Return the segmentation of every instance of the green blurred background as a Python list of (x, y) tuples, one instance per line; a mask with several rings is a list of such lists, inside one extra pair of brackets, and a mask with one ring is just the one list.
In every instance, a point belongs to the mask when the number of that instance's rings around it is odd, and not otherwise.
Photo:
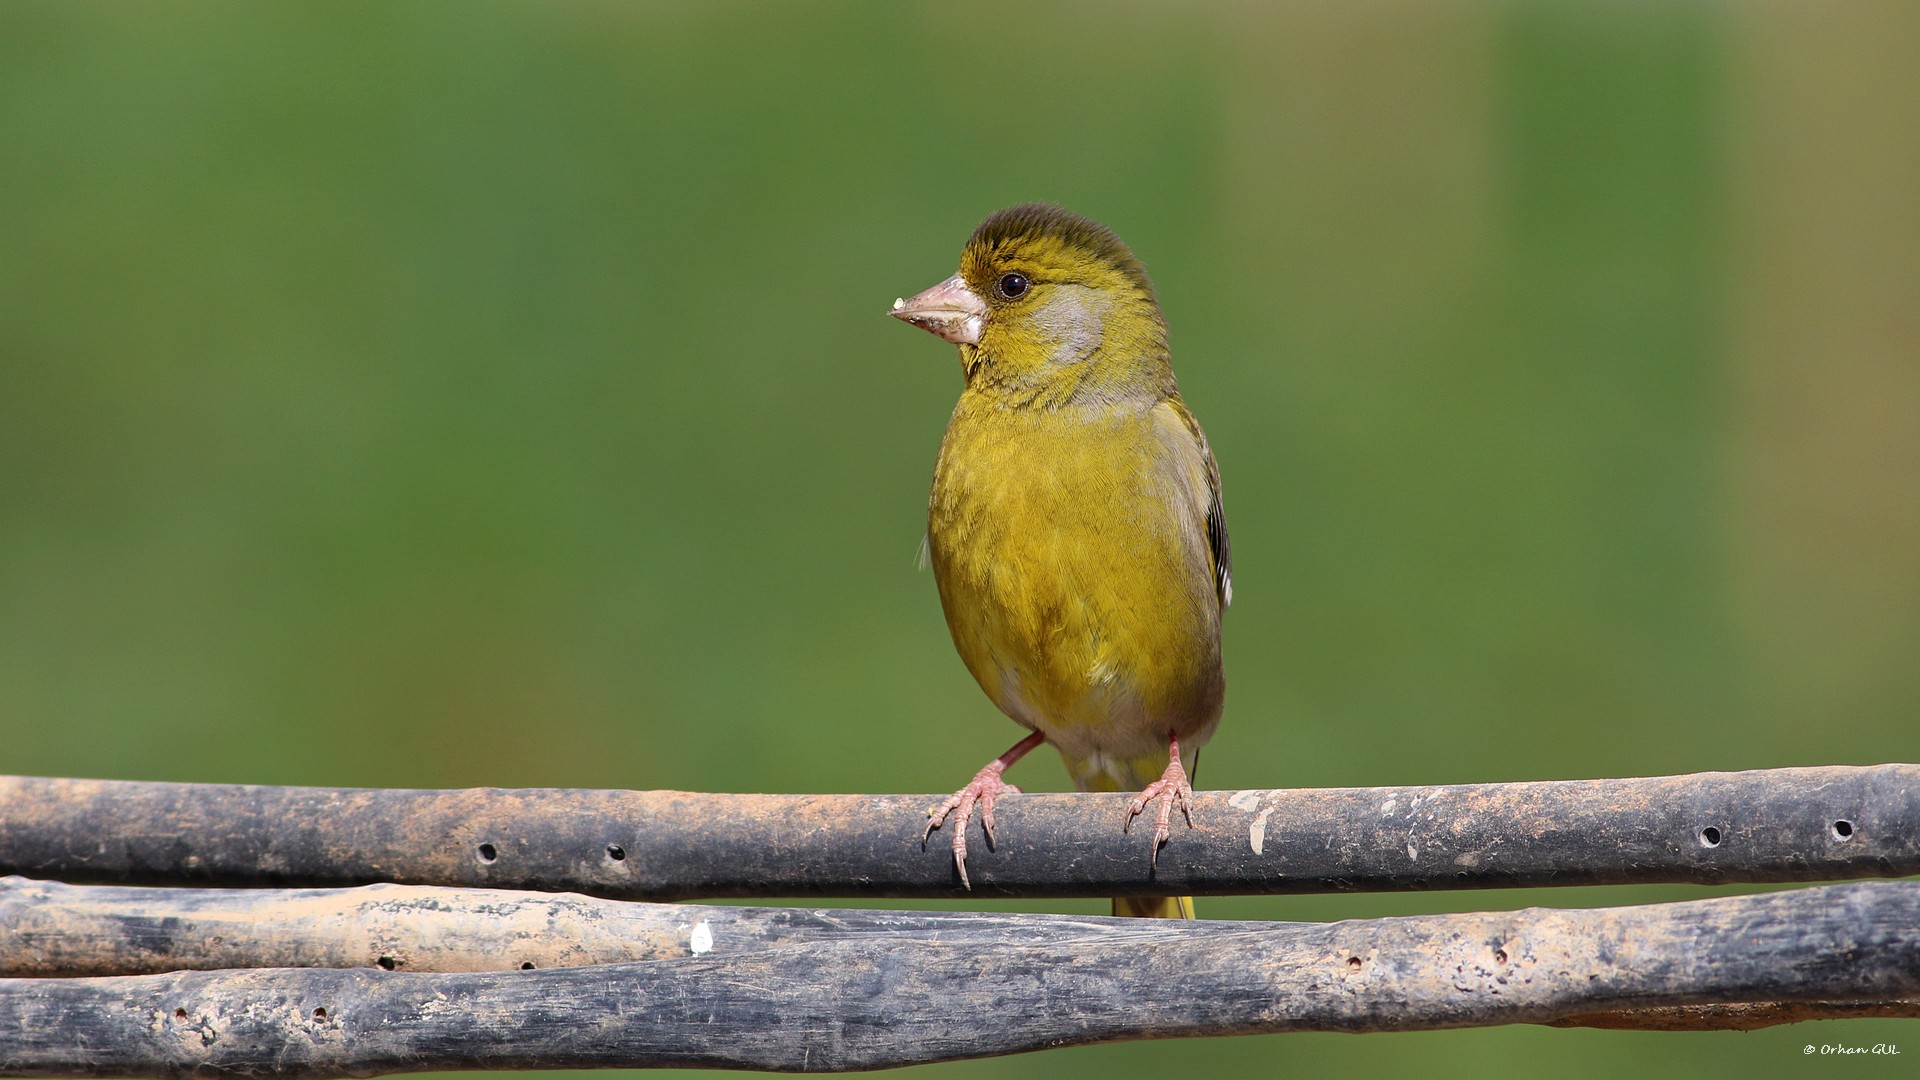
[[(1156, 275), (1184, 388), (1221, 458), (1239, 571), (1228, 631), (1229, 711), (1201, 778), (1208, 788), (1470, 782), (1920, 759), (1920, 7), (1907, 3), (1325, 3), (1279, 5), (769, 4), (5, 5), (0, 26), (0, 772), (180, 780), (386, 786), (546, 785), (797, 791), (948, 791), (1015, 738), (953, 656), (930, 577), (914, 568), (933, 453), (960, 381), (950, 348), (883, 315), (890, 300), (947, 276), (972, 225), (1000, 205), (1049, 198), (1115, 226)], [(1302, 1036), (1107, 1046), (924, 1069), (925, 1076), (1480, 1074), (1492, 1063), (1552, 1076), (1811, 1072), (1805, 1042), (1900, 1042), (1910, 1025), (1859, 1021), (1736, 1035), (1495, 1030), (1367, 1037)], [(1204, 901), (1208, 916), (1315, 919), (1542, 903), (1587, 905), (1710, 894), (1677, 888)], [(1015, 773), (1030, 788), (1065, 788), (1057, 762), (1041, 755)], [(1104, 911), (1092, 901), (999, 907)]]

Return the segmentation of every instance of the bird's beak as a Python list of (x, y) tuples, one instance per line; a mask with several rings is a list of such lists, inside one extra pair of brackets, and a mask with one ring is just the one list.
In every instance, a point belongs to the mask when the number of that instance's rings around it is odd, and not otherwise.
[(983, 300), (969, 288), (960, 275), (956, 275), (910, 298), (898, 299), (893, 303), (890, 314), (956, 344), (977, 344), (988, 312)]

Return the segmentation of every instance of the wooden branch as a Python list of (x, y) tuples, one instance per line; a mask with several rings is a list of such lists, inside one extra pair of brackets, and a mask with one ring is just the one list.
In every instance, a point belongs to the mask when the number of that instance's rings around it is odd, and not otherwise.
[[(1312, 1030), (1357, 1032), (1577, 1021), (1595, 1014), (1719, 1003), (1770, 1002), (1777, 1009), (1920, 998), (1920, 882), (1856, 884), (1653, 906), (1426, 916), (1324, 924), (1187, 923), (1025, 916), (1026, 935), (1007, 933), (1008, 916), (910, 914), (950, 927), (937, 937), (861, 931), (772, 947), (728, 951), (717, 933), (712, 953), (670, 960), (529, 971), (441, 974), (328, 969), (192, 972), (104, 979), (0, 979), (0, 1074), (65, 1076), (242, 1075), (329, 1077), (430, 1069), (697, 1066), (826, 1071), (875, 1068), (1124, 1039)], [(820, 913), (857, 922), (873, 913)]]
[(0, 977), (87, 977), (233, 968), (368, 967), (415, 972), (500, 971), (625, 962), (690, 956), (692, 932), (704, 922), (707, 941), (723, 938), (731, 950), (809, 939), (809, 924), (822, 921), (810, 911), (634, 903), (560, 894), (379, 884), (349, 889), (188, 889), (82, 886), (0, 877)]
[[(559, 894), (387, 885), (338, 890), (210, 890), (68, 885), (13, 877), (0, 879), (0, 977), (80, 977), (249, 968), (369, 968), (413, 972), (506, 971), (727, 955), (818, 941), (887, 937), (903, 943), (1000, 940), (1016, 946), (1063, 941), (1109, 920), (1057, 916), (867, 910), (846, 911), (633, 903)], [(1553, 1025), (1655, 1030), (1747, 1030), (1814, 1019), (1858, 1017), (1920, 1017), (1920, 1000), (1776, 1002), (1671, 1006), (1584, 1014), (1552, 1021)], [(1200, 934), (1260, 933), (1285, 924), (1208, 922), (1194, 925)]]
[(747, 907), (623, 902), (582, 896), (382, 884), (340, 890), (187, 889), (78, 886), (0, 877), (0, 977), (90, 977), (236, 968), (369, 967), (410, 972), (512, 971), (717, 955), (854, 936), (887, 935), (903, 941), (938, 941), (958, 930), (973, 942), (997, 933), (1013, 943), (1057, 939), (1086, 924), (1073, 918), (1038, 915)]
[[(259, 886), (343, 886), (379, 882), (569, 891), (625, 899), (773, 896), (964, 896), (941, 831), (922, 847), (923, 815), (936, 796), (757, 795), (551, 790), (406, 791), (176, 784), (0, 777), (0, 873), (85, 882)], [(1201, 792), (1191, 830), (1179, 827), (1152, 869), (1143, 837), (1119, 832), (1124, 795), (1011, 795), (999, 804), (998, 846), (971, 845), (973, 896), (1057, 896), (1266, 893), (1676, 882), (1784, 882), (1920, 874), (1920, 765), (1786, 769), (1670, 777), (1401, 788)]]

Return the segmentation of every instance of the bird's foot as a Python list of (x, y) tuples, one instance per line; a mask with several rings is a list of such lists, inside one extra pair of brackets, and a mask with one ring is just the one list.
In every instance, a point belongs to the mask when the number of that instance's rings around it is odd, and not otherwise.
[(966, 832), (976, 806), (980, 811), (983, 829), (990, 846), (995, 838), (994, 803), (999, 795), (1020, 793), (1020, 788), (1004, 781), (1001, 776), (1007, 768), (1044, 739), (1036, 732), (978, 771), (970, 782), (939, 805), (928, 810), (928, 820), (922, 839), (923, 846), (933, 830), (942, 826), (951, 814), (957, 817), (952, 834), (952, 849), (954, 862), (963, 886), (970, 890), (971, 886), (965, 863), (967, 851)]
[(1123, 823), (1123, 832), (1129, 831), (1134, 818), (1144, 813), (1149, 805), (1156, 805), (1150, 864), (1157, 866), (1157, 850), (1170, 839), (1171, 816), (1175, 806), (1179, 808), (1189, 828), (1193, 827), (1191, 812), (1192, 787), (1179, 757), (1177, 738), (1169, 736), (1170, 760), (1161, 778), (1148, 786), (1129, 803)]

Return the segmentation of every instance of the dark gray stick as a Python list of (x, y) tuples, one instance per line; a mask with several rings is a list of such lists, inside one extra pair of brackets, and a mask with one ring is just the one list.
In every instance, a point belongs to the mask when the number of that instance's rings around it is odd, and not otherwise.
[(975, 916), (983, 932), (970, 939), (963, 925), (933, 941), (882, 933), (670, 960), (521, 972), (442, 974), (329, 969), (192, 972), (111, 979), (0, 979), (0, 1074), (65, 1076), (208, 1075), (328, 1077), (435, 1069), (690, 1066), (829, 1071), (874, 1068), (1123, 1039), (1300, 1031), (1380, 1031), (1551, 1022), (1632, 1008), (1665, 1009), (1700, 1002), (1884, 1002), (1920, 996), (1920, 883), (1869, 883), (1652, 906), (1441, 915), (1322, 924), (1189, 923), (1029, 916), (1030, 937), (1007, 934), (1003, 917)]
[[(966, 896), (952, 865), (945, 828), (920, 845), (925, 810), (938, 797), (903, 795), (748, 795), (570, 790), (407, 791), (176, 784), (0, 777), (0, 873), (82, 882), (246, 886), (345, 886), (379, 882), (569, 891), (622, 899), (803, 896)], [(1920, 874), (1920, 765), (1803, 768), (1651, 778), (1401, 788), (1200, 792), (1192, 830), (1179, 826), (1151, 868), (1144, 835), (1119, 832), (1124, 795), (1013, 795), (1000, 802), (998, 843), (972, 842), (969, 862), (974, 896), (1047, 896), (1271, 893), (1681, 882), (1786, 882)]]

